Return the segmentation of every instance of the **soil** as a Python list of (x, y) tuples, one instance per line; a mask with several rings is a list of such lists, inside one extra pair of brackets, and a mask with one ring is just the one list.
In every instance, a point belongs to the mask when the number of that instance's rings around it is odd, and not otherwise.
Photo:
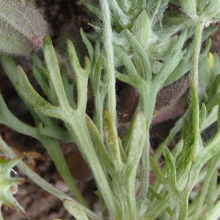
[[(50, 34), (54, 43), (59, 42), (59, 36), (67, 30), (72, 30), (74, 33), (78, 33), (79, 28), (83, 27), (84, 30), (89, 30), (90, 28), (87, 24), (92, 18), (86, 12), (78, 0), (31, 0), (36, 6), (41, 9), (50, 27)], [(0, 133), (6, 142), (15, 149), (18, 153), (25, 152), (24, 161), (35, 171), (46, 180), (65, 192), (70, 195), (68, 188), (62, 180), (57, 172), (55, 167), (44, 148), (35, 139), (22, 135), (3, 125), (0, 125)], [(57, 199), (44, 191), (29, 180), (27, 180), (24, 184), (20, 185), (18, 192), (15, 196), (24, 209), (29, 217), (33, 220), (43, 220), (60, 219), (67, 220), (74, 219), (64, 209), (61, 202)], [(76, 174), (75, 177), (84, 195), (90, 203), (91, 207), (95, 204), (96, 198), (95, 193), (96, 188), (91, 175), (82, 158), (74, 145), (62, 144), (62, 149), (72, 172)], [(8, 80), (1, 69), (0, 74), (1, 79), (0, 84), (1, 91), (11, 111), (22, 120), (30, 124), (34, 123), (33, 122), (24, 105), (19, 98)], [(126, 124), (130, 120), (130, 116), (133, 112), (137, 101), (137, 93), (132, 91), (127, 95), (130, 89), (127, 85), (117, 82), (119, 110), (124, 109), (126, 114), (123, 116), (119, 116), (122, 123)], [(155, 126), (151, 130), (151, 134), (152, 144), (156, 146), (164, 140), (175, 121), (173, 119)], [(24, 220), (26, 219), (12, 209), (3, 210), (3, 216), (5, 220)], [(212, 36), (213, 42), (212, 47), (212, 51), (220, 54), (220, 29)], [(24, 64), (28, 72), (28, 60), (19, 59), (20, 63)], [(84, 170), (82, 176), (81, 172), (82, 166)], [(70, 161), (78, 161), (73, 163)], [(123, 131), (120, 132), (123, 136)], [(21, 172), (19, 176), (23, 175)]]

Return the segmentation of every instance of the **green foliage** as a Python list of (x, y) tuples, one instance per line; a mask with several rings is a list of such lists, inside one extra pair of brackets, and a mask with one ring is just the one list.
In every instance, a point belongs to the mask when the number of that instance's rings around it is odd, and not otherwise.
[[(3, 158), (0, 158), (0, 208), (2, 207), (2, 203), (3, 204), (11, 208), (15, 208), (17, 211), (26, 216), (25, 213), (25, 211), (23, 209), (13, 196), (14, 193), (17, 192), (17, 185), (18, 185), (24, 182), (24, 179), (22, 178), (13, 178), (10, 176), (12, 169), (20, 159), (20, 158), (17, 157), (12, 160), (8, 160)], [(0, 213), (0, 219), (3, 219), (1, 214), (1, 210)]]
[[(4, 55), (0, 57), (1, 65), (14, 87), (32, 115), (36, 126), (30, 126), (21, 121), (10, 112), (2, 96), (0, 96), (0, 122), (23, 134), (34, 137), (43, 144), (76, 199), (80, 204), (59, 191), (31, 172), (20, 162), (21, 169), (40, 186), (52, 194), (61, 199), (67, 211), (77, 219), (106, 219), (125, 220), (166, 219), (217, 219), (220, 215), (219, 200), (219, 189), (217, 181), (217, 174), (219, 162), (220, 124), (220, 112), (218, 108), (220, 104), (219, 85), (220, 58), (208, 52), (212, 42), (205, 40), (217, 29), (209, 24), (220, 20), (219, 1), (196, 0), (190, 1), (175, 0), (169, 1), (103, 0), (99, 2), (83, 1), (88, 10), (99, 19), (99, 26), (95, 21), (92, 25), (96, 31), (92, 34), (86, 34), (81, 30), (81, 37), (88, 51), (88, 55), (85, 59), (84, 66), (80, 62), (73, 43), (67, 39), (67, 46), (73, 79), (68, 79), (68, 66), (60, 65), (50, 37), (45, 38), (43, 45), (44, 62), (40, 60), (36, 54), (31, 54), (32, 66), (34, 77), (44, 93), (43, 97), (32, 86), (21, 66), (17, 66), (11, 57)], [(155, 106), (158, 94), (164, 86), (172, 89), (172, 84), (187, 73), (189, 74), (190, 93), (189, 97), (190, 103), (185, 105), (185, 112), (170, 132), (165, 140), (151, 156), (151, 148), (149, 130), (155, 111)], [(97, 194), (100, 198), (103, 216), (99, 217), (94, 213), (86, 208), (86, 204), (75, 183), (67, 167), (59, 145), (60, 141), (76, 143), (81, 153), (91, 170), (98, 189)], [(138, 105), (125, 136), (119, 137), (118, 130), (115, 86), (116, 78), (121, 81), (135, 88), (139, 96)], [(218, 125), (218, 132), (208, 140), (203, 142), (201, 132), (216, 120)], [(92, 117), (87, 115), (88, 87), (90, 87), (94, 100), (94, 113)], [(12, 37), (19, 35), (16, 42), (20, 44), (20, 38), (31, 45), (36, 46), (31, 42), (21, 35), (31, 30), (24, 25), (24, 30), (17, 32), (10, 32)], [(0, 4), (5, 5), (6, 9), (12, 7), (15, 15), (19, 11), (19, 7), (31, 7), (28, 2), (25, 6), (5, 1)], [(9, 148), (6, 144), (1, 144), (1, 151), (12, 158), (14, 157)], [(169, 3), (181, 9), (166, 12)], [(20, 21), (30, 19), (24, 12)], [(150, 174), (155, 175), (155, 181), (150, 181)], [(64, 123), (65, 128), (59, 126), (60, 119)], [(175, 145), (173, 149), (168, 149), (171, 142)], [(16, 55), (16, 50), (6, 51)], [(175, 136), (179, 131), (181, 135), (179, 139)], [(7, 20), (13, 21), (13, 17), (8, 16)], [(158, 162), (163, 160), (163, 166)]]
[(80, 206), (76, 205), (73, 201), (69, 200), (64, 200), (63, 204), (66, 210), (74, 217), (75, 217), (76, 220), (89, 220), (85, 213), (85, 211), (84, 213)]

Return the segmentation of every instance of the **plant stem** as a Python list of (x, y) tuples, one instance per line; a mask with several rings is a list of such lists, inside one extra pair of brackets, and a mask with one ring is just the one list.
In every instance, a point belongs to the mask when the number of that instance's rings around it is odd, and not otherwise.
[(103, 101), (100, 97), (100, 94), (97, 94), (95, 97), (95, 108), (96, 110), (94, 120), (99, 132), (102, 139), (102, 141), (104, 136), (103, 133), (103, 105), (104, 105)]
[(115, 194), (120, 205), (120, 219), (124, 220), (124, 219), (128, 220), (132, 220), (136, 219), (136, 215), (135, 190), (134, 182), (136, 173), (136, 168), (131, 169), (133, 170), (127, 169), (123, 169), (125, 170), (118, 173), (113, 177), (112, 178), (114, 184), (113, 186), (114, 190), (114, 194)]
[(144, 198), (147, 196), (149, 185), (150, 165), (149, 155), (150, 145), (149, 132), (150, 124), (153, 116), (154, 106), (155, 108), (156, 97), (156, 95), (154, 99), (154, 94), (151, 94), (150, 96), (150, 90), (151, 89), (147, 88), (145, 90), (142, 95), (141, 93), (141, 106), (142, 110), (146, 118), (146, 131), (147, 137), (146, 135), (146, 140), (142, 155), (142, 166), (140, 174), (140, 178), (142, 183), (140, 189), (140, 198)]
[(140, 189), (139, 198), (143, 198), (142, 199), (146, 198), (148, 191), (149, 187), (149, 183), (150, 167), (149, 156), (150, 146), (149, 131), (147, 131), (146, 140), (142, 155), (141, 167), (142, 167), (140, 175), (140, 179), (141, 185)]
[(199, 118), (199, 109), (198, 90), (198, 85), (199, 75), (198, 77), (199, 71), (198, 73), (199, 67), (199, 60), (201, 47), (202, 41), (202, 36), (204, 25), (204, 23), (200, 21), (198, 21), (196, 25), (195, 36), (194, 50), (193, 54), (192, 69), (192, 80), (195, 86), (191, 85), (192, 98), (191, 96), (192, 114), (193, 125), (194, 138), (194, 142), (193, 151), (195, 155), (196, 156), (198, 149), (197, 149), (199, 146), (200, 132), (199, 123), (200, 119)]
[(196, 25), (195, 36), (194, 41), (195, 39), (194, 45), (194, 49), (192, 65), (192, 79), (198, 91), (198, 71), (199, 61), (200, 49), (201, 51), (202, 36), (204, 25), (204, 23), (200, 21), (198, 21)]
[(84, 113), (78, 112), (77, 111), (73, 112), (75, 110), (69, 110), (71, 111), (67, 113), (68, 115), (68, 121), (66, 121), (67, 124), (71, 134), (74, 134), (75, 139), (76, 137), (77, 144), (82, 155), (86, 160), (92, 171), (94, 177), (96, 181), (101, 194), (102, 195), (108, 209), (110, 213), (110, 215), (116, 218), (118, 214), (116, 213), (118, 213), (114, 199), (114, 197), (110, 187), (105, 173), (98, 157), (96, 153), (90, 137), (85, 118)]
[(108, 97), (108, 106), (111, 116), (116, 123), (116, 116), (117, 118), (116, 111), (116, 93), (115, 82), (116, 82), (115, 78), (114, 59), (114, 51), (112, 43), (112, 37), (111, 18), (111, 14), (109, 6), (108, 0), (101, 0), (100, 3), (103, 19), (103, 43), (105, 48), (106, 62), (106, 68), (108, 79), (109, 86)]
[(149, 130), (153, 115), (156, 101), (156, 95), (157, 95), (154, 90), (149, 83), (148, 83), (143, 86), (143, 87), (140, 91), (140, 95), (141, 109), (143, 112), (146, 118), (146, 128), (147, 132)]
[(189, 193), (185, 193), (184, 196), (182, 193), (182, 200), (179, 204), (179, 215), (178, 220), (183, 220), (187, 219), (188, 209), (188, 201)]

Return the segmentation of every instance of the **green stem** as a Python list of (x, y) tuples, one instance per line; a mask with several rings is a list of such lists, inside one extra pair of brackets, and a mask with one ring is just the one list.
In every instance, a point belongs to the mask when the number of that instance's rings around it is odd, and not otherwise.
[(183, 220), (187, 218), (188, 208), (188, 197), (194, 185), (197, 178), (198, 178), (199, 172), (201, 168), (200, 159), (197, 154), (199, 153), (202, 154), (200, 151), (204, 149), (200, 147), (200, 142), (199, 113), (199, 108), (198, 91), (199, 75), (198, 77), (199, 71), (199, 60), (202, 41), (202, 35), (204, 26), (203, 22), (198, 21), (196, 25), (195, 36), (194, 50), (193, 54), (192, 71), (192, 82), (190, 82), (191, 88), (192, 97), (191, 98), (192, 118), (193, 124), (192, 123), (193, 129), (194, 140), (193, 143), (193, 149), (192, 149), (195, 156), (195, 160), (191, 169), (191, 170), (187, 185), (183, 193), (185, 193), (183, 203), (180, 204), (180, 210), (179, 219)]
[(191, 89), (192, 95), (191, 99), (192, 111), (193, 129), (194, 137), (194, 143), (193, 150), (196, 156), (198, 149), (197, 149), (199, 146), (200, 132), (199, 123), (199, 108), (198, 91), (199, 75), (198, 77), (199, 71), (199, 60), (201, 47), (202, 41), (202, 36), (204, 25), (204, 23), (200, 21), (198, 21), (196, 25), (195, 36), (194, 50), (193, 54), (192, 69), (192, 80), (194, 84), (194, 87), (192, 83), (191, 84)]
[(112, 43), (112, 37), (111, 18), (111, 14), (109, 6), (108, 0), (101, 0), (100, 3), (103, 19), (103, 43), (105, 48), (106, 62), (106, 68), (108, 79), (109, 84), (108, 99), (109, 111), (114, 121), (116, 122), (116, 116), (117, 118), (116, 111), (116, 93), (115, 84), (116, 80), (115, 78), (114, 59), (114, 51)]
[(198, 72), (199, 58), (201, 47), (202, 40), (202, 36), (204, 25), (204, 23), (199, 21), (198, 22), (196, 26), (195, 35), (194, 51), (193, 55), (192, 68), (192, 79), (198, 91)]
[(149, 131), (147, 131), (147, 133), (145, 145), (143, 150), (142, 157), (141, 167), (142, 167), (140, 175), (140, 179), (141, 185), (140, 187), (139, 198), (143, 198), (142, 199), (146, 198), (148, 191), (149, 187), (149, 183), (150, 167), (149, 159), (150, 143)]
[(142, 89), (141, 87), (139, 92), (140, 94), (141, 109), (143, 112), (146, 118), (146, 130), (149, 131), (150, 126), (153, 116), (156, 100), (156, 95), (157, 95), (153, 89), (150, 84), (148, 84), (148, 83), (144, 85)]
[(102, 99), (100, 98), (100, 94), (97, 94), (95, 97), (95, 108), (96, 110), (94, 120), (99, 132), (102, 139), (102, 141), (104, 136), (103, 131), (103, 109), (104, 103)]
[(112, 178), (114, 184), (113, 186), (116, 197), (119, 202), (120, 206), (120, 219), (124, 220), (124, 219), (128, 220), (132, 220), (136, 219), (136, 208), (135, 189), (134, 183), (136, 172), (136, 167), (131, 170), (129, 170), (125, 169), (125, 170), (118, 173), (114, 176)]
[[(83, 210), (91, 219), (96, 220), (101, 220), (96, 214), (92, 212), (88, 209), (64, 193), (53, 186), (43, 179), (33, 171), (24, 163), (21, 160), (17, 165), (19, 169), (23, 172), (32, 180), (39, 186), (43, 189), (49, 193), (62, 201), (65, 199), (70, 200), (74, 202), (83, 209)], [(18, 156), (13, 152), (13, 151), (4, 141), (0, 135), (0, 149), (5, 155), (11, 159), (12, 159)]]
[(187, 219), (188, 209), (188, 199), (189, 193), (185, 193), (185, 194), (186, 195), (182, 194), (182, 198), (180, 203), (179, 204), (179, 215), (178, 220), (183, 220)]
[(155, 95), (150, 93), (150, 89), (149, 88), (145, 88), (143, 93), (139, 94), (141, 95), (141, 107), (144, 114), (146, 118), (146, 133), (147, 135), (144, 150), (143, 148), (142, 159), (142, 166), (140, 174), (140, 177), (142, 184), (140, 188), (140, 198), (143, 198), (147, 196), (149, 185), (150, 166), (149, 153), (150, 149), (149, 130), (151, 121), (153, 116), (154, 108), (156, 100), (156, 96)]
[(83, 157), (85, 158), (89, 165), (92, 171), (94, 177), (96, 181), (101, 194), (102, 195), (108, 209), (110, 213), (110, 215), (116, 218), (118, 213), (117, 210), (113, 194), (110, 187), (105, 173), (98, 157), (96, 153), (87, 127), (85, 118), (84, 114), (83, 114), (79, 112), (72, 112), (75, 110), (71, 110), (68, 114), (68, 121), (65, 122), (68, 124), (68, 128), (70, 131), (70, 133), (74, 134), (75, 139), (76, 138), (79, 149), (82, 154)]
[(170, 207), (170, 205), (173, 200), (173, 199), (170, 195), (166, 194), (163, 198), (156, 202), (154, 206), (139, 219), (142, 220), (153, 220), (157, 218), (169, 205)]

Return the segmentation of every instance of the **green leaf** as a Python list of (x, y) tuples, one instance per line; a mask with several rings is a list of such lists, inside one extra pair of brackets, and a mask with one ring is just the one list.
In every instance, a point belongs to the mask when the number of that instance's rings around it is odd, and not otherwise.
[(53, 47), (52, 42), (49, 36), (47, 36), (44, 41), (44, 45), (43, 50), (44, 54), (44, 58), (47, 70), (48, 70), (49, 76), (50, 81), (51, 81), (60, 105), (67, 108), (69, 105), (67, 97), (65, 91), (62, 81), (58, 63), (55, 52)]
[(207, 113), (206, 107), (204, 103), (202, 103), (202, 106), (201, 106), (199, 118), (200, 118), (199, 124), (199, 128), (202, 129), (203, 124), (205, 120)]
[(123, 143), (124, 147), (124, 149), (126, 149), (128, 155), (127, 157), (127, 161), (126, 163), (132, 166), (139, 163), (140, 157), (141, 157), (144, 146), (146, 139), (146, 120), (144, 115), (142, 112), (138, 112), (135, 116), (130, 126), (127, 134)]
[[(0, 210), (1, 208), (2, 203), (3, 203), (9, 207), (14, 208), (20, 213), (26, 216), (24, 210), (13, 196), (12, 191), (13, 187), (17, 188), (17, 184), (18, 185), (24, 182), (24, 179), (22, 178), (12, 178), (10, 175), (12, 168), (18, 163), (21, 158), (17, 157), (13, 159), (3, 163), (0, 163)], [(1, 209), (0, 211), (0, 219), (1, 217)]]
[(140, 78), (140, 77), (133, 75), (132, 76), (130, 75), (123, 74), (119, 72), (116, 72), (116, 75), (119, 80), (128, 84), (132, 86), (138, 90), (139, 92), (143, 90), (141, 89), (145, 86), (145, 82), (141, 79)]
[(213, 17), (220, 13), (220, 1), (218, 0), (209, 0), (205, 7), (202, 11), (202, 16), (206, 16), (214, 18)]
[(145, 72), (144, 80), (145, 79), (151, 82), (152, 75), (152, 71), (150, 62), (148, 56), (145, 52), (143, 47), (141, 45), (135, 38), (132, 34), (128, 29), (125, 30), (126, 36), (127, 38), (133, 50), (133, 51), (137, 53), (143, 65)]
[(175, 161), (171, 153), (167, 147), (164, 147), (163, 150), (163, 154), (165, 158), (166, 162), (167, 178), (170, 182), (171, 181), (173, 186), (175, 187), (176, 185), (176, 172)]
[(170, 53), (164, 62), (164, 64), (159, 73), (155, 76), (153, 84), (153, 88), (158, 89), (160, 89), (169, 76), (177, 66), (181, 60), (182, 56), (183, 58), (184, 53), (182, 50), (182, 48), (186, 38), (186, 30), (179, 35), (179, 36), (176, 42), (171, 49)]
[(102, 68), (102, 56), (100, 50), (100, 44), (97, 40), (95, 47), (95, 58), (93, 67), (92, 72), (90, 76), (91, 82), (94, 92), (94, 94), (99, 94), (100, 92), (100, 85), (102, 81), (101, 82)]
[(215, 106), (219, 104), (220, 104), (220, 93), (217, 94), (213, 97), (211, 99), (208, 103), (207, 106), (207, 110), (209, 111)]
[(189, 17), (194, 18), (195, 18), (197, 14), (196, 5), (196, 0), (180, 0), (180, 4), (183, 9)]
[(176, 160), (176, 159), (182, 151), (184, 143), (183, 139), (180, 139), (180, 140), (176, 145), (172, 153), (173, 156), (175, 160)]
[(89, 54), (90, 60), (92, 60), (94, 55), (94, 52), (92, 44), (90, 42), (84, 33), (82, 28), (81, 27), (80, 32), (81, 36), (84, 43), (85, 44)]
[(90, 135), (91, 138), (94, 145), (96, 151), (102, 163), (108, 171), (109, 171), (113, 170), (113, 166), (112, 161), (111, 161), (108, 153), (103, 143), (98, 130), (97, 128), (91, 119), (87, 116), (86, 117), (86, 121)]
[(74, 100), (74, 85), (73, 81), (70, 81), (68, 75), (67, 69), (65, 65), (62, 65), (61, 68), (60, 72), (61, 72), (62, 81), (64, 86), (64, 88), (69, 104), (72, 108), (76, 108), (76, 104)]
[(99, 7), (97, 4), (90, 2), (86, 0), (82, 0), (83, 3), (89, 12), (90, 12), (100, 19), (102, 15), (101, 15)]
[(207, 204), (209, 211), (211, 208), (212, 207), (213, 207), (216, 201), (216, 197), (218, 184), (218, 170), (215, 168), (214, 172), (210, 181), (208, 190), (207, 195)]
[(38, 83), (46, 96), (47, 96), (48, 100), (55, 105), (58, 105), (58, 100), (55, 92), (54, 89), (51, 84), (51, 81), (49, 81), (48, 76), (49, 78), (47, 70), (44, 67), (40, 66), (33, 66), (33, 74)]
[[(165, 82), (164, 86), (171, 84), (177, 80), (185, 74), (190, 71), (191, 67), (191, 60), (193, 49), (193, 43), (195, 42), (193, 42), (187, 46), (186, 51), (186, 52), (182, 58), (182, 59), (179, 64), (171, 74)], [(210, 49), (211, 44), (211, 40), (209, 39), (202, 52), (199, 60), (200, 64), (199, 65), (201, 66), (208, 53)], [(211, 32), (212, 34), (215, 29), (209, 27), (209, 28), (206, 29), (204, 35), (203, 34), (203, 39), (206, 39), (209, 35)], [(213, 74), (208, 74), (206, 72), (207, 78), (208, 76), (208, 75), (212, 76), (209, 78), (213, 78), (212, 77)], [(201, 71), (203, 71), (203, 68), (201, 68)], [(206, 83), (208, 83), (207, 81)], [(200, 80), (200, 77), (199, 78)]]
[[(16, 65), (12, 58), (7, 56), (1, 56), (1, 62), (3, 65), (5, 72), (11, 81), (13, 85), (23, 100), (26, 104), (28, 108), (35, 120), (35, 122), (38, 126), (38, 129), (41, 134), (47, 136), (57, 139), (65, 141), (72, 141), (72, 136), (63, 129), (57, 126), (56, 122), (46, 116), (44, 116), (38, 112), (34, 112), (32, 107), (26, 102), (24, 97), (19, 91), (19, 84), (17, 83), (17, 79), (16, 75), (17, 71)], [(37, 129), (26, 124), (21, 121), (11, 113), (4, 101), (2, 97), (0, 97), (0, 101), (1, 105), (0, 110), (0, 119), (1, 123), (5, 124), (19, 132), (26, 135), (29, 135), (38, 139), (38, 131), (35, 130)], [(44, 127), (39, 125), (39, 124), (42, 120), (44, 123)]]
[(64, 208), (75, 218), (77, 219), (75, 220), (89, 220), (86, 214), (78, 204), (71, 200), (69, 200), (65, 199), (63, 202)]
[(157, 59), (164, 60), (170, 52), (170, 47), (171, 49), (173, 45), (176, 41), (176, 39), (175, 38), (171, 38), (166, 40), (160, 41), (156, 41), (155, 43), (151, 44), (148, 50), (149, 51), (149, 55), (151, 59)]
[(153, 6), (151, 8), (149, 12), (149, 16), (151, 23), (153, 23), (156, 16), (159, 10), (160, 4), (161, 4), (161, 0), (157, 0), (157, 2), (155, 2)]
[(87, 100), (87, 88), (88, 78), (91, 71), (91, 63), (87, 56), (86, 58), (85, 56), (85, 66), (83, 69), (80, 63), (75, 49), (73, 43), (69, 40), (67, 40), (68, 51), (70, 60), (71, 66), (74, 72), (76, 82), (77, 92), (77, 109), (80, 109), (81, 112), (84, 112), (86, 108)]
[(118, 169), (120, 170), (123, 164), (120, 152), (120, 149), (118, 141), (117, 128), (116, 130), (115, 124), (110, 114), (107, 110), (104, 110), (103, 114), (104, 130), (104, 136), (105, 140), (109, 155), (114, 164), (114, 166), (116, 170)]
[(46, 68), (44, 67), (42, 62), (37, 55), (38, 54), (32, 53), (31, 57), (32, 67), (33, 73), (35, 78), (43, 91), (49, 100), (50, 101), (55, 105), (58, 105), (58, 100), (54, 89), (52, 83), (50, 79), (49, 81), (49, 74)]
[(143, 11), (137, 18), (134, 23), (132, 29), (131, 29), (133, 34), (136, 39), (140, 44), (143, 48), (146, 48), (149, 42), (151, 35), (151, 23), (149, 18), (146, 12), (147, 11)]
[(157, 163), (153, 157), (151, 155), (150, 158), (150, 163), (155, 175), (160, 182), (163, 183), (165, 181), (165, 177), (160, 170), (158, 165), (157, 164)]
[(17, 88), (19, 92), (25, 100), (38, 110), (47, 115), (57, 118), (63, 118), (64, 115), (63, 114), (60, 108), (54, 106), (49, 103), (38, 94), (33, 88), (29, 82), (27, 77), (23, 70), (20, 66), (18, 66), (17, 71), (18, 72), (16, 76), (14, 77), (17, 77)]
[(28, 135), (37, 139), (39, 138), (39, 135), (37, 129), (33, 127), (28, 125), (21, 121), (13, 114), (11, 112), (8, 108), (2, 97), (1, 93), (0, 95), (0, 123), (8, 126), (21, 133), (25, 135)]
[(135, 0), (129, 0), (132, 2), (131, 9), (135, 10), (135, 8), (138, 14), (142, 12), (146, 7), (146, 0), (139, 0), (133, 1)]
[(44, 112), (44, 113), (53, 117), (58, 117), (58, 118), (62, 117), (63, 113), (61, 111), (60, 112), (58, 107), (53, 106), (44, 99), (34, 90), (22, 68), (20, 67), (16, 68), (16, 64), (10, 56), (8, 56), (2, 55), (0, 58), (1, 64), (6, 72), (10, 80), (17, 91), (22, 98), (28, 102), (34, 107), (40, 111)]
[(126, 15), (123, 11), (118, 4), (116, 0), (109, 0), (109, 4), (112, 10), (114, 15), (118, 22), (122, 27), (126, 27), (128, 26), (130, 21), (129, 16)]

